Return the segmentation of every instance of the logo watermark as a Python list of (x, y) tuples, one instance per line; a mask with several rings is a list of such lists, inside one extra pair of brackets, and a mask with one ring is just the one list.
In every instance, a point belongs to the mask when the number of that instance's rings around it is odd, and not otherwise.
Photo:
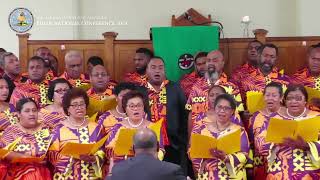
[(8, 22), (11, 29), (19, 33), (24, 33), (30, 30), (32, 27), (34, 23), (34, 19), (33, 15), (30, 10), (29, 10), (25, 8), (15, 8), (10, 14), (8, 18)]
[(37, 16), (35, 19), (35, 24), (41, 26), (124, 26), (128, 25), (128, 22), (124, 20), (113, 20), (107, 17), (103, 16)]

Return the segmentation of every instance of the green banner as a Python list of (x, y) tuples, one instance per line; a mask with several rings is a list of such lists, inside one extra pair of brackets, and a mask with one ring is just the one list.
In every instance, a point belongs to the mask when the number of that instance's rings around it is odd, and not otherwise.
[(166, 73), (167, 79), (174, 81), (178, 81), (183, 74), (190, 73), (193, 69), (193, 57), (197, 52), (202, 51), (208, 52), (219, 48), (219, 30), (217, 26), (179, 26), (175, 27), (153, 27), (152, 30), (153, 47), (155, 56), (159, 56), (163, 58), (165, 62)]

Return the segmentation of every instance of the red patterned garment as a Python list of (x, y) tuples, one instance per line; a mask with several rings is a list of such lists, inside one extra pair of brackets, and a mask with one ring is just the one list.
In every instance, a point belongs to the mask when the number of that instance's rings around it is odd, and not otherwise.
[(201, 78), (194, 70), (194, 72), (187, 74), (184, 75), (180, 80), (180, 85), (186, 96), (187, 97), (189, 97), (190, 94), (193, 86), (200, 78), (201, 80)]
[(272, 82), (277, 82), (282, 84), (286, 87), (289, 83), (289, 77), (284, 74), (282, 69), (280, 72), (277, 68), (273, 68), (272, 72), (268, 75), (266, 76), (258, 69), (249, 73), (247, 76), (243, 77), (239, 83), (239, 87), (241, 92), (241, 94), (244, 104), (246, 101), (246, 92), (249, 91), (254, 91), (263, 92), (264, 88), (265, 90), (266, 85)]
[[(208, 111), (208, 92), (211, 84), (204, 78), (201, 78), (192, 88), (191, 92), (186, 105), (186, 109), (192, 112), (192, 120), (193, 122), (200, 113), (204, 113)], [(215, 85), (219, 85), (221, 86), (225, 89), (227, 93), (232, 95), (234, 96), (237, 103), (237, 110), (242, 112), (243, 108), (240, 92), (239, 89), (235, 84), (228, 81), (226, 73), (222, 73), (219, 79), (215, 84)]]
[(291, 80), (292, 83), (301, 84), (303, 84), (305, 86), (319, 90), (320, 90), (320, 77), (316, 77), (312, 76), (308, 68), (304, 68), (299, 70), (294, 74), (292, 75)]
[(151, 84), (147, 82), (145, 86), (148, 88), (148, 92), (149, 102), (151, 114), (151, 118), (150, 118), (152, 122), (158, 122), (158, 121), (163, 119), (163, 124), (161, 130), (161, 132), (163, 136), (163, 141), (164, 145), (169, 145), (169, 141), (167, 133), (167, 116), (166, 118), (167, 111), (166, 107), (167, 99), (167, 94), (166, 85), (170, 82), (167, 80), (165, 80), (162, 84), (160, 88), (161, 90), (159, 91), (155, 90)]
[(95, 92), (94, 88), (90, 88), (87, 92), (87, 93), (89, 97), (97, 100), (103, 100), (107, 97), (112, 95), (113, 93), (113, 89), (114, 89), (116, 85), (117, 84), (113, 82), (109, 82), (107, 85), (107, 86), (106, 90), (102, 93), (99, 94)]
[[(304, 86), (312, 88), (317, 90), (320, 91), (320, 77), (316, 77), (312, 76), (308, 68), (304, 68), (299, 70), (294, 74), (292, 75), (291, 79), (291, 83), (300, 84), (304, 85)], [(315, 106), (310, 105), (309, 108), (312, 110), (316, 111), (320, 111), (320, 108)]]
[(46, 80), (52, 80), (56, 77), (55, 76), (52, 70), (49, 70), (47, 74), (46, 75)]
[(48, 101), (47, 95), (48, 87), (49, 82), (46, 80), (40, 83), (41, 84), (36, 84), (29, 79), (25, 83), (18, 85), (14, 90), (11, 96), (10, 103), (14, 105), (16, 108), (16, 104), (20, 99), (29, 97), (34, 99), (36, 102), (40, 107), (45, 107), (43, 106), (47, 105)]
[(140, 75), (139, 73), (135, 72), (131, 73), (129, 73), (125, 74), (124, 78), (123, 79), (124, 82), (131, 82), (141, 86), (146, 84), (147, 83), (147, 79), (146, 75)]
[(80, 78), (76, 79), (73, 79), (68, 76), (67, 72), (65, 72), (58, 78), (63, 78), (70, 82), (70, 84), (74, 87), (79, 87), (89, 85), (89, 83), (90, 83), (88, 79), (86, 79), (84, 74), (82, 74), (81, 73)]
[(20, 83), (24, 83), (28, 78), (26, 76), (20, 75), (14, 78), (13, 78), (6, 74), (5, 73), (2, 77), (7, 80), (12, 81), (15, 85), (16, 86), (20, 84)]
[(237, 68), (232, 72), (230, 81), (236, 84), (237, 85), (238, 85), (242, 78), (246, 76), (257, 69), (257, 68), (253, 66), (248, 63), (246, 63), (241, 66)]
[(19, 125), (13, 125), (6, 128), (1, 138), (0, 147), (3, 148), (7, 147), (11, 151), (33, 157), (46, 157), (42, 161), (38, 163), (26, 162), (2, 162), (1, 166), (6, 165), (7, 167), (7, 174), (5, 179), (12, 180), (48, 180), (53, 179), (48, 166), (46, 165), (47, 161), (46, 154), (51, 143), (52, 136), (50, 130), (42, 125), (36, 130), (32, 133), (28, 133), (23, 130)]

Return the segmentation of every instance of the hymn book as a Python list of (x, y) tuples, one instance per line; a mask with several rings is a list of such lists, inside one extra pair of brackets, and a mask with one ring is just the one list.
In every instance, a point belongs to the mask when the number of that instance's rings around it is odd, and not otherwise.
[[(138, 129), (124, 128), (122, 130), (121, 128), (117, 139), (116, 142), (114, 151), (116, 155), (121, 156), (129, 155), (133, 155), (133, 150), (132, 152), (133, 146), (133, 137), (137, 130)], [(160, 133), (163, 121), (164, 120), (160, 120), (155, 123), (151, 124), (148, 128), (152, 130), (156, 133), (158, 142), (160, 141)]]
[(63, 155), (68, 156), (70, 156), (79, 159), (81, 155), (92, 155), (96, 153), (99, 149), (100, 147), (104, 145), (104, 143), (108, 137), (109, 136), (105, 136), (104, 138), (95, 143), (85, 144), (75, 143), (69, 142), (65, 144), (60, 153)]
[(246, 93), (247, 99), (247, 108), (250, 113), (251, 114), (252, 114), (258, 111), (263, 109), (265, 106), (263, 94), (262, 92), (254, 91), (249, 91)]
[(320, 117), (317, 116), (312, 118), (306, 119), (292, 120), (288, 120), (273, 118), (270, 119), (269, 125), (267, 129), (266, 141), (268, 142), (277, 143), (282, 143), (284, 138), (291, 138), (296, 140), (297, 136), (301, 136), (306, 142), (317, 141), (318, 139), (318, 135), (320, 128)]
[(204, 135), (192, 133), (191, 137), (190, 150), (190, 154), (191, 158), (213, 158), (210, 152), (211, 149), (217, 149), (222, 151), (226, 153), (226, 154), (230, 154), (241, 151), (241, 129), (238, 129), (232, 132), (221, 136), (217, 138), (211, 137)]

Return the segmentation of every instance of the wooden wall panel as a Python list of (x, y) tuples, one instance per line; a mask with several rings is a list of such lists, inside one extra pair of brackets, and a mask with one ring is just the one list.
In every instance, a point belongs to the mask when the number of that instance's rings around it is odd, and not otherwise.
[(138, 42), (130, 41), (124, 42), (126, 41), (121, 42), (117, 41), (119, 42), (115, 42), (115, 47), (114, 51), (115, 55), (114, 64), (115, 70), (114, 68), (115, 74), (115, 78), (117, 81), (121, 81), (124, 74), (128, 72), (132, 72), (136, 69), (134, 69), (134, 64), (133, 60), (135, 53), (135, 51), (139, 48), (148, 48), (152, 50), (153, 50), (151, 41), (142, 41)]
[(248, 43), (246, 42), (235, 42), (231, 43), (227, 42), (220, 42), (223, 43), (228, 49), (228, 55), (227, 57), (225, 52), (224, 55), (225, 61), (226, 63), (225, 68), (225, 72), (229, 75), (231, 74), (234, 69), (240, 66), (246, 62), (246, 55)]

